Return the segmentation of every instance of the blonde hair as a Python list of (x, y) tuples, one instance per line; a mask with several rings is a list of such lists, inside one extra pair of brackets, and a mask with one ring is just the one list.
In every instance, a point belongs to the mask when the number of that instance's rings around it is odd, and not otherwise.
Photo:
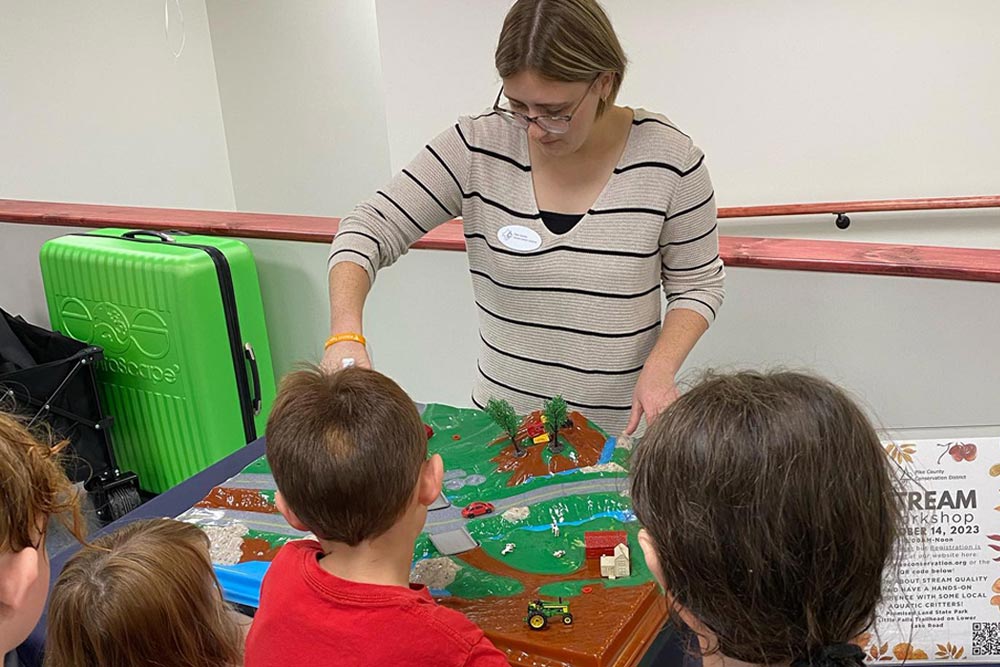
[(213, 667), (242, 664), (243, 634), (222, 596), (210, 562), (207, 536), (196, 526), (170, 519), (138, 521), (96, 541), (76, 554), (66, 565), (51, 594), (44, 667), (129, 667), (151, 663), (162, 667)]
[[(62, 468), (59, 454), (68, 444), (67, 440), (51, 446), (35, 435), (16, 417), (0, 411), (0, 527), (0, 552), (18, 552), (28, 547), (40, 548), (45, 525), (51, 516), (57, 516), (78, 540), (83, 541), (84, 524), (80, 512), (78, 494)], [(37, 533), (40, 522), (43, 528), (42, 536)]]
[(549, 80), (564, 82), (592, 81), (605, 72), (612, 74), (613, 80), (608, 96), (598, 103), (598, 115), (602, 114), (608, 105), (614, 103), (627, 67), (627, 59), (608, 16), (596, 0), (518, 0), (506, 15), (495, 52), (495, 64), (500, 76), (505, 78), (526, 70), (533, 70)]

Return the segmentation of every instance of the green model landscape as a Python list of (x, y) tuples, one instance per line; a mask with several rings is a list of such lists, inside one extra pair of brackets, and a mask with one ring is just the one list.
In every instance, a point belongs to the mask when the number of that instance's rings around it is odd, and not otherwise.
[[(446, 479), (444, 493), (453, 504), (463, 506), (477, 500), (495, 501), (541, 487), (601, 476), (626, 478), (628, 451), (619, 447), (614, 450), (611, 461), (622, 468), (622, 472), (585, 473), (575, 472), (537, 477), (515, 487), (507, 485), (512, 473), (496, 472), (496, 464), (491, 461), (506, 447), (512, 446), (505, 432), (485, 413), (476, 409), (458, 408), (437, 404), (429, 404), (423, 414), (423, 421), (434, 429), (434, 435), (429, 441), (430, 452), (440, 454), (445, 461)], [(572, 458), (573, 448), (569, 442), (558, 455)], [(554, 455), (546, 446), (543, 456), (546, 462)], [(458, 484), (472, 476), (475, 484)], [(607, 437), (596, 425), (590, 425), (598, 432)]]
[[(626, 530), (631, 554), (631, 576), (615, 580), (603, 579), (556, 582), (542, 586), (539, 595), (569, 597), (579, 594), (581, 588), (588, 585), (633, 586), (653, 580), (639, 552), (636, 536), (639, 527), (631, 512), (626, 469), (629, 450), (618, 446), (609, 460), (621, 467), (619, 471), (591, 472), (569, 471), (559, 474), (535, 477), (517, 486), (507, 485), (512, 473), (495, 472), (496, 464), (491, 461), (503, 448), (512, 446), (508, 433), (483, 411), (430, 404), (423, 414), (423, 419), (435, 432), (429, 443), (429, 451), (441, 454), (445, 462), (446, 480), (444, 493), (454, 506), (463, 507), (474, 501), (486, 501), (497, 504), (496, 513), (468, 520), (464, 526), (488, 556), (517, 570), (557, 577), (575, 573), (585, 563), (584, 534), (589, 531)], [(521, 592), (521, 585), (512, 579), (474, 568), (456, 556), (447, 557), (461, 568), (444, 593), (468, 599), (490, 596), (514, 595)], [(616, 490), (565, 496), (560, 484), (601, 478), (618, 481)], [(551, 494), (524, 507), (514, 505), (521, 511), (513, 516), (504, 512), (510, 503), (503, 500), (546, 487), (552, 487)], [(415, 549), (414, 564), (425, 559), (441, 557), (426, 534), (421, 534)], [(572, 444), (562, 441), (561, 456), (572, 456)], [(545, 462), (553, 454), (546, 447)]]
[[(418, 570), (424, 566), (444, 567), (449, 574), (445, 588), (434, 588), (436, 594), (471, 599), (493, 596), (508, 597), (526, 593), (516, 574), (529, 573), (537, 587), (537, 574), (553, 580), (530, 595), (573, 597), (585, 586), (635, 586), (652, 580), (639, 551), (636, 535), (639, 527), (631, 511), (626, 468), (629, 452), (626, 447), (605, 448), (603, 460), (610, 464), (584, 472), (578, 469), (532, 477), (521, 484), (511, 486), (512, 471), (497, 471), (493, 459), (512, 446), (508, 433), (482, 411), (429, 404), (423, 414), (423, 421), (435, 431), (429, 442), (429, 451), (441, 454), (445, 464), (445, 495), (453, 507), (446, 519), (429, 518), (465, 528), (489, 559), (474, 559), (485, 568), (494, 560), (500, 573), (487, 571), (463, 560), (463, 555), (442, 557), (424, 532), (415, 544), (413, 563)], [(632, 576), (616, 579), (583, 579), (580, 570), (585, 562), (584, 535), (588, 531), (623, 530), (627, 532)], [(272, 514), (273, 530), (250, 529), (243, 539), (250, 560), (271, 560), (273, 550), (299, 534), (289, 527), (285, 534), (281, 515)], [(260, 475), (260, 487), (244, 477), (243, 488), (273, 510), (275, 484), (265, 457), (250, 464), (241, 475)], [(546, 445), (522, 444), (522, 448), (542, 447), (542, 461), (546, 464), (556, 455), (574, 460), (573, 444), (561, 435), (557, 454)], [(494, 504), (495, 512), (464, 520), (456, 512), (476, 500)], [(561, 485), (576, 483), (601, 489), (575, 493)], [(590, 425), (605, 439), (604, 433)]]

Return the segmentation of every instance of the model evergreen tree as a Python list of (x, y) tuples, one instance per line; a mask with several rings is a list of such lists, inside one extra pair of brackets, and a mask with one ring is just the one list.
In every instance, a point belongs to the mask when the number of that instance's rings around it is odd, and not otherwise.
[(566, 421), (568, 414), (568, 407), (566, 401), (560, 396), (555, 396), (544, 404), (543, 412), (546, 418), (546, 428), (550, 436), (549, 448), (552, 453), (558, 453), (562, 451), (563, 446), (558, 438), (559, 430)]
[(485, 407), (485, 411), (496, 425), (497, 424), (509, 437), (515, 448), (515, 454), (519, 456), (523, 455), (524, 451), (517, 439), (517, 434), (520, 424), (520, 419), (513, 408), (508, 401), (501, 399), (490, 398)]

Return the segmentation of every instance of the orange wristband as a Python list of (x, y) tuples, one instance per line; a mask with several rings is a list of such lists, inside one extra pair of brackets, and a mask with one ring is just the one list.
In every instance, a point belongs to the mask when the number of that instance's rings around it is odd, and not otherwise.
[(337, 343), (350, 341), (359, 343), (364, 346), (366, 345), (366, 340), (363, 335), (355, 333), (344, 333), (333, 335), (327, 339), (323, 349), (327, 349), (331, 346)]

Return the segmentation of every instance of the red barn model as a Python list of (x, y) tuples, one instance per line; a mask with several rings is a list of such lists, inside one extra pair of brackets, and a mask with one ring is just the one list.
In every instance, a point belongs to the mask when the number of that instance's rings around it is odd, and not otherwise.
[(586, 559), (599, 559), (603, 555), (613, 556), (615, 547), (620, 544), (628, 544), (627, 531), (587, 531), (584, 536), (585, 544), (585, 555)]

